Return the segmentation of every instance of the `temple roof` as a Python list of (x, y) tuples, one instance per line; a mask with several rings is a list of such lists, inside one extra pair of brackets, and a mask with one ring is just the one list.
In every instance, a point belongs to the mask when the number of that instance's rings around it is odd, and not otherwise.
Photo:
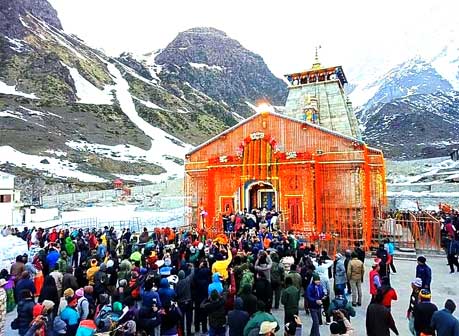
[[(220, 133), (201, 144), (196, 147), (186, 154), (186, 156), (190, 155), (194, 153), (220, 138), (221, 136), (229, 133), (247, 123), (259, 117), (263, 114), (268, 114), (297, 123), (301, 124), (305, 124), (309, 126), (317, 129), (324, 132), (359, 144), (365, 145), (365, 142), (356, 138), (350, 136), (344, 135), (335, 131), (328, 129), (307, 121), (303, 121), (281, 114), (274, 112), (265, 112), (261, 113), (257, 113), (241, 121), (237, 124)], [(368, 149), (375, 152), (382, 153), (379, 149), (372, 148), (367, 146)]]
[[(316, 77), (324, 76), (325, 79), (327, 76), (334, 74), (336, 75), (337, 79), (339, 79), (342, 85), (346, 84), (347, 80), (343, 70), (341, 66), (336, 66), (324, 68), (319, 68), (313, 66), (313, 68), (309, 70), (302, 71), (302, 72), (287, 74), (285, 76), (290, 83), (294, 80), (309, 77)], [(326, 79), (322, 81), (329, 80)]]

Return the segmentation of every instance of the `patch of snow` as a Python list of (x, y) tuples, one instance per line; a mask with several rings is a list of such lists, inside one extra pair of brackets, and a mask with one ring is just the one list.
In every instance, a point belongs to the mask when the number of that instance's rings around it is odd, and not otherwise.
[(19, 53), (25, 52), (26, 48), (23, 43), (25, 42), (23, 40), (8, 38), (10, 37), (6, 36), (5, 37), (11, 45), (10, 46), (11, 49)]
[(31, 27), (27, 24), (22, 16), (19, 16), (19, 19), (22, 25), (26, 28), (30, 28)]
[(21, 120), (27, 122), (27, 119), (24, 118), (22, 114), (16, 111), (4, 110), (6, 111), (0, 111), (0, 117), (9, 117)]
[(178, 176), (183, 174), (183, 166), (176, 163), (170, 160), (165, 160), (163, 156), (172, 154), (183, 159), (186, 153), (192, 149), (192, 146), (185, 144), (180, 140), (172, 136), (159, 128), (153, 126), (141, 118), (136, 111), (132, 96), (129, 92), (129, 84), (123, 77), (121, 73), (114, 64), (108, 63), (107, 65), (110, 73), (115, 77), (116, 83), (114, 87), (118, 101), (122, 110), (135, 125), (152, 139), (151, 148), (145, 153), (147, 160), (161, 166), (168, 172), (164, 174), (164, 178), (171, 176)]
[(363, 106), (366, 103), (377, 93), (380, 87), (380, 83), (376, 82), (371, 82), (373, 83), (369, 83), (357, 86), (352, 92), (349, 96), (354, 106), (357, 107)]
[(148, 181), (154, 183), (160, 182), (164, 179), (159, 175), (144, 174), (136, 175), (132, 175), (118, 174), (117, 176), (123, 180), (128, 181), (137, 181), (135, 182)]
[(219, 66), (215, 65), (210, 65), (203, 63), (197, 63), (189, 62), (189, 65), (194, 68), (197, 69), (201, 69), (199, 70), (205, 69), (209, 69), (213, 70), (222, 71), (224, 70), (224, 67)]
[(0, 79), (0, 93), (12, 95), (22, 96), (28, 98), (34, 99), (38, 99), (38, 97), (34, 94), (33, 93), (31, 94), (26, 93), (16, 90), (16, 86), (12, 86), (8, 85), (2, 81)]
[(156, 109), (160, 109), (165, 111), (169, 111), (149, 101), (145, 101), (133, 96), (132, 98), (138, 101), (145, 106), (149, 108)]
[(439, 54), (432, 59), (432, 65), (439, 74), (444, 78), (452, 85), (454, 90), (459, 91), (459, 47), (453, 43), (444, 48)]
[(418, 211), (419, 209), (418, 203), (414, 201), (405, 199), (401, 201), (401, 203), (396, 207), (399, 209), (415, 211)]
[(239, 122), (245, 119), (245, 118), (238, 114), (239, 113), (233, 112), (232, 113), (233, 117)]
[(34, 116), (35, 115), (41, 117), (48, 115), (62, 119), (62, 116), (58, 115), (48, 111), (45, 112), (33, 110), (22, 106), (20, 106), (21, 109), (26, 111), (28, 115)]
[(157, 74), (154, 75), (149, 71), (153, 78), (153, 81), (149, 80), (142, 76), (141, 76), (131, 68), (120, 62), (116, 60), (115, 60), (117, 63), (119, 65), (127, 72), (134, 77), (146, 83), (147, 84), (157, 86), (156, 84), (157, 84), (156, 80), (160, 81), (159, 80), (159, 78), (155, 75)]
[(76, 90), (76, 94), (78, 98), (80, 103), (86, 104), (107, 105), (111, 105), (114, 103), (112, 101), (113, 97), (110, 91), (113, 88), (109, 85), (106, 86), (104, 90), (101, 90), (87, 80), (81, 75), (77, 69), (69, 66), (61, 62), (64, 66), (68, 68), (72, 77), (74, 81)]
[(254, 112), (258, 112), (257, 107), (258, 106), (256, 106), (251, 103), (247, 101), (245, 101), (246, 104), (252, 109), (253, 109)]
[(47, 153), (54, 155), (58, 157), (67, 157), (67, 153), (59, 150), (53, 150), (49, 149), (44, 152)]
[(66, 48), (71, 51), (74, 55), (83, 60), (87, 60), (87, 58), (74, 48), (74, 46), (68, 41), (67, 40), (65, 36), (60, 33), (56, 30), (53, 30), (47, 23), (42, 20), (39, 19), (30, 13), (27, 15), (34, 19), (39, 26), (41, 26), (41, 28), (45, 29), (47, 33), (51, 35), (56, 42), (60, 45)]
[[(84, 182), (107, 182), (103, 178), (78, 171), (78, 165), (69, 161), (45, 156), (31, 155), (20, 152), (9, 146), (0, 146), (0, 163), (3, 164), (8, 163), (13, 164), (19, 167), (25, 167), (31, 169), (37, 169), (46, 172), (46, 175), (58, 178), (74, 178)], [(41, 163), (45, 158), (50, 164)]]

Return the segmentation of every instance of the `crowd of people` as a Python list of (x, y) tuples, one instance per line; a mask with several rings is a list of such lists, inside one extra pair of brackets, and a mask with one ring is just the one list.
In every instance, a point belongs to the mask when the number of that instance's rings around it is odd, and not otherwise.
[[(0, 273), (0, 335), (4, 334), (6, 313), (16, 309), (17, 315), (10, 326), (22, 336), (38, 335), (43, 336), (64, 334), (82, 336), (103, 332), (129, 336), (140, 335), (189, 336), (199, 334), (213, 336), (246, 336), (283, 334), (300, 336), (302, 332), (315, 336), (321, 335), (320, 325), (328, 325), (330, 335), (355, 335), (363, 332), (354, 330), (351, 320), (356, 315), (355, 308), (363, 305), (362, 282), (369, 281), (371, 300), (366, 312), (366, 334), (372, 336), (399, 334), (391, 312), (391, 302), (398, 299), (398, 293), (391, 286), (391, 275), (397, 271), (393, 261), (394, 245), (390, 240), (383, 241), (378, 248), (370, 272), (366, 274), (364, 263), (366, 254), (357, 241), (352, 248), (330, 256), (325, 250), (319, 251), (315, 245), (302, 241), (291, 232), (282, 232), (265, 228), (246, 230), (241, 226), (238, 231), (229, 235), (221, 234), (209, 240), (204, 232), (182, 231), (166, 228), (149, 231), (145, 228), (139, 235), (126, 229), (118, 233), (112, 228), (87, 230), (77, 229), (25, 230), (14, 233), (26, 240), (35, 252), (17, 257), (10, 270), (3, 269)], [(407, 313), (410, 331), (415, 335), (459, 335), (459, 322), (452, 316), (456, 306), (452, 300), (446, 301), (444, 309), (439, 311), (431, 301), (430, 285), (432, 274), (425, 257), (419, 256)], [(283, 307), (283, 320), (277, 319), (273, 312)], [(13, 233), (3, 229), (2, 235)]]

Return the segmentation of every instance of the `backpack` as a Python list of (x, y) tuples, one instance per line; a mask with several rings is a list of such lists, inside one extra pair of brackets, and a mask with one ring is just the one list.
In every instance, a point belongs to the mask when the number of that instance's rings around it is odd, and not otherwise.
[(245, 284), (249, 284), (251, 288), (252, 287), (254, 282), (254, 275), (250, 270), (246, 269), (245, 271), (244, 269), (242, 276), (240, 286), (241, 290), (243, 288)]
[(100, 311), (98, 315), (95, 319), (95, 323), (99, 332), (106, 332), (112, 330), (121, 317), (119, 313), (113, 312), (112, 307), (109, 305), (105, 305)]
[(283, 280), (283, 272), (281, 268), (279, 267), (279, 263), (273, 261), (271, 271), (270, 270), (271, 275), (271, 282), (275, 284), (281, 284)]
[(77, 310), (79, 313), (80, 314), (82, 302), (85, 301), (89, 302), (88, 303), (88, 309), (89, 313), (88, 314), (87, 319), (93, 319), (95, 315), (96, 308), (94, 304), (89, 301), (85, 296), (81, 301), (78, 302), (77, 306)]

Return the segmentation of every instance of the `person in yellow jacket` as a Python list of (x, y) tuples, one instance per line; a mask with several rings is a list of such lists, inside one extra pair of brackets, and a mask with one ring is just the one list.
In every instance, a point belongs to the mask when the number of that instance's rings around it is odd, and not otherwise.
[(225, 282), (228, 277), (228, 271), (227, 269), (232, 260), (232, 254), (230, 249), (224, 249), (220, 251), (224, 252), (227, 251), (227, 255), (228, 255), (227, 259), (221, 259), (222, 258), (221, 256), (220, 260), (215, 261), (213, 265), (212, 266), (212, 273), (219, 273)]
[(92, 259), (91, 262), (91, 266), (87, 271), (86, 276), (88, 280), (89, 285), (94, 286), (95, 282), (95, 279), (94, 279), (96, 272), (100, 271), (99, 270), (99, 266), (97, 266), (97, 261), (96, 259)]

